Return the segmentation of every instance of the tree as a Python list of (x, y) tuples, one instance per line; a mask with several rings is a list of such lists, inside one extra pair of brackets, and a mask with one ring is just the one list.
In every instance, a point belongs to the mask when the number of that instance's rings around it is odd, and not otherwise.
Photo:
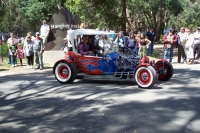
[(41, 24), (41, 22), (43, 19), (47, 20), (47, 21), (51, 19), (53, 14), (59, 12), (59, 10), (57, 6), (57, 3), (61, 3), (63, 5), (65, 1), (66, 0), (0, 0), (1, 2), (2, 7), (1, 9), (0, 16), (1, 22), (0, 20), (1, 25), (0, 30), (5, 31), (11, 31), (16, 33), (19, 32), (38, 31)]
[(142, 26), (148, 27), (152, 26), (157, 34), (158, 38), (157, 38), (158, 40), (161, 34), (162, 34), (163, 30), (166, 26), (166, 23), (169, 19), (169, 15), (171, 14), (175, 16), (182, 12), (183, 10), (183, 6), (179, 0), (138, 0), (129, 0), (131, 1), (127, 2), (127, 5), (132, 15), (133, 22), (135, 22), (135, 27), (140, 28), (140, 26), (138, 25), (142, 24)]
[(95, 27), (103, 28), (104, 26), (112, 28), (117, 28), (119, 31), (119, 28), (122, 16), (122, 5), (121, 1), (123, 0), (84, 0), (66, 0), (65, 5), (65, 7), (69, 9), (73, 14), (74, 15), (79, 15), (81, 18), (83, 22), (89, 22), (91, 28), (97, 28)]

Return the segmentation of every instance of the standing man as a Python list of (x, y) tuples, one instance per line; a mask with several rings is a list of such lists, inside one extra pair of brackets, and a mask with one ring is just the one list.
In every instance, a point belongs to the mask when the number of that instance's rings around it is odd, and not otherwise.
[[(194, 59), (198, 59), (199, 61), (200, 51), (200, 27), (198, 27), (196, 32), (194, 34)], [(197, 57), (196, 55), (197, 53)]]
[(34, 44), (33, 48), (35, 57), (35, 61), (37, 66), (36, 65), (36, 69), (38, 69), (42, 70), (43, 68), (43, 63), (42, 58), (43, 60), (42, 56), (43, 52), (43, 42), (41, 38), (40, 37), (39, 38), (40, 34), (39, 32), (36, 32), (36, 36), (34, 40)]
[(169, 33), (167, 33), (163, 36), (164, 46), (164, 59), (166, 59), (167, 61), (168, 57), (168, 52), (170, 51), (169, 63), (170, 62), (172, 62), (173, 56), (173, 51), (174, 47), (177, 42), (177, 35), (175, 34), (173, 34), (173, 30), (171, 27), (169, 30)]
[(44, 47), (43, 48), (43, 53), (47, 42), (47, 38), (48, 38), (50, 32), (50, 28), (48, 24), (47, 25), (45, 20), (43, 20), (42, 23), (43, 23), (40, 29), (40, 34), (41, 32), (40, 37), (41, 39), (42, 37)]
[[(7, 44), (8, 48), (9, 48), (14, 45), (17, 46), (18, 42), (16, 38), (14, 38), (14, 34), (12, 33), (10, 33), (10, 37), (7, 41)], [(12, 56), (10, 51), (8, 51), (8, 64), (11, 64), (11, 56)], [(16, 66), (16, 59), (14, 63), (13, 61), (13, 65)]]
[(186, 62), (186, 57), (187, 59), (186, 54), (186, 50), (185, 46), (187, 38), (187, 33), (185, 31), (185, 27), (181, 27), (180, 29), (180, 33), (179, 31), (177, 38), (178, 36), (178, 43), (179, 41), (178, 48), (178, 58), (177, 62), (180, 63), (181, 63), (181, 55), (183, 59), (183, 62)]
[(152, 27), (150, 27), (150, 28), (146, 35), (147, 37), (151, 42), (151, 43), (148, 48), (148, 55), (152, 55), (153, 53), (154, 43), (156, 39), (156, 35), (155, 32), (154, 32)]

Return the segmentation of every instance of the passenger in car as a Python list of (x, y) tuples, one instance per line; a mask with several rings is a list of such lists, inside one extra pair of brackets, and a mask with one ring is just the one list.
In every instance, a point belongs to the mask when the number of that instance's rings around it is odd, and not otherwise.
[(91, 50), (90, 52), (89, 38), (88, 36), (84, 35), (82, 37), (82, 41), (80, 43), (78, 47), (78, 52), (82, 55), (87, 55), (94, 56), (94, 54)]
[(99, 46), (103, 49), (105, 50), (101, 50), (100, 53), (104, 54), (108, 54), (111, 50), (112, 46), (112, 42), (109, 40), (107, 35), (103, 35), (101, 39), (99, 41)]
[(95, 56), (101, 56), (103, 55), (99, 52), (102, 48), (98, 45), (96, 45), (94, 44), (95, 36), (91, 35), (89, 37), (89, 43), (90, 51), (92, 51)]

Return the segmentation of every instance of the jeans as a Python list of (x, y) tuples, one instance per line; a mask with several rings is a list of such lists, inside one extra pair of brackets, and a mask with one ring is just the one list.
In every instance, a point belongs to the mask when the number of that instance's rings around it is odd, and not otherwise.
[(170, 62), (172, 62), (173, 54), (173, 49), (175, 48), (165, 48), (164, 53), (164, 59), (166, 59), (167, 61), (168, 57), (168, 52), (170, 51), (169, 63)]
[(26, 56), (27, 60), (27, 64), (32, 66), (33, 64), (33, 55), (29, 56)]
[(154, 42), (155, 41), (151, 41), (151, 45), (150, 43), (148, 50), (148, 55), (149, 55), (153, 54)]
[(11, 63), (12, 65), (16, 65), (16, 55), (14, 55), (16, 53), (12, 53), (14, 54), (12, 55), (11, 56)]
[(181, 43), (178, 47), (178, 61), (176, 62), (180, 63), (181, 61), (181, 55), (184, 61), (185, 59), (186, 61), (186, 55), (184, 50), (185, 50), (183, 45)]
[(40, 51), (36, 51), (34, 52), (35, 58), (35, 62), (38, 68), (43, 68), (43, 59), (42, 61), (43, 58), (41, 53), (40, 55)]
[[(200, 53), (200, 44), (194, 44), (194, 59), (197, 58), (195, 59), (199, 59)], [(197, 57), (196, 55), (197, 53)]]
[(9, 50), (8, 53), (8, 64), (11, 64), (11, 56)]

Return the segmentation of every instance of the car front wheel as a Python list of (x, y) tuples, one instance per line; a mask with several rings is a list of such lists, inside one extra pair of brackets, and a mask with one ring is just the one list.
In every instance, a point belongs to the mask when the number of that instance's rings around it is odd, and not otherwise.
[(146, 67), (142, 66), (143, 67), (140, 67), (136, 70), (135, 75), (135, 79), (139, 87), (144, 88), (149, 88), (153, 87), (156, 81), (156, 74), (155, 69), (151, 66)]
[(77, 75), (77, 72), (76, 67), (73, 63), (61, 62), (59, 63), (55, 66), (55, 70), (54, 75), (55, 73), (55, 78), (61, 83), (72, 83), (75, 79)]

